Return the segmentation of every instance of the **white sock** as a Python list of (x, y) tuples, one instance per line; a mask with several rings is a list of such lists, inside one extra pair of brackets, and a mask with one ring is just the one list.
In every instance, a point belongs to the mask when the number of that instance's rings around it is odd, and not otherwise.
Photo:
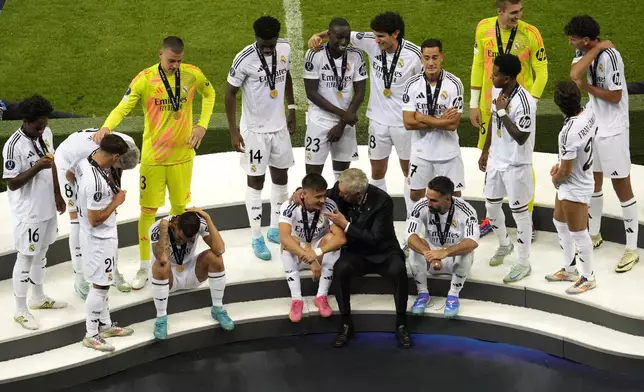
[(639, 224), (638, 217), (637, 204), (635, 198), (629, 200), (621, 203), (622, 209), (622, 214), (625, 228), (626, 238), (626, 249), (632, 250), (637, 249), (637, 245)]
[(83, 271), (82, 256), (80, 247), (79, 236), (80, 227), (78, 219), (73, 219), (70, 223), (69, 246), (71, 258), (73, 269), (77, 279), (80, 275), (84, 280)]
[(339, 179), (339, 177), (342, 172), (343, 171), (337, 171), (335, 170), (333, 171), (334, 175), (335, 182), (337, 182)]
[(321, 275), (318, 287), (317, 296), (327, 296), (330, 287), (332, 283), (333, 275), (333, 267), (336, 262), (340, 256), (340, 250), (335, 251), (324, 254), (322, 261), (321, 268)]
[(167, 315), (167, 309), (169, 293), (169, 279), (159, 279), (151, 278), (154, 303), (156, 308), (157, 313), (156, 317), (162, 317)]
[(32, 283), (32, 296), (37, 302), (40, 300), (44, 300), (45, 298), (44, 290), (45, 270), (47, 259), (44, 255), (46, 254), (46, 250), (38, 255), (34, 256), (34, 260), (31, 264), (29, 275), (30, 282)]
[(404, 178), (404, 184), (403, 189), (405, 205), (406, 205), (406, 214), (408, 217), (413, 208), (415, 204), (415, 202), (411, 200), (410, 191), (411, 193), (409, 183), (407, 178)]
[(225, 271), (220, 272), (208, 272), (208, 279), (212, 302), (213, 306), (219, 307), (223, 306), (223, 299), (226, 283), (226, 277)]
[(571, 273), (575, 271), (576, 267), (572, 265), (575, 258), (575, 242), (574, 242), (568, 227), (567, 223), (561, 222), (553, 218), (553, 222), (556, 228), (558, 235), (559, 243), (563, 253), (564, 267), (566, 271)]
[(488, 200), (486, 200), (486, 212), (490, 222), (492, 228), (499, 241), (500, 246), (510, 246), (510, 240), (508, 236), (506, 227), (505, 222), (505, 217), (504, 213), (502, 209), (502, 201), (498, 201), (491, 202)]
[(375, 186), (381, 189), (386, 192), (387, 192), (387, 187), (385, 178), (377, 180), (372, 178), (370, 181), (370, 184)]
[(105, 303), (105, 299), (107, 295), (107, 290), (98, 289), (92, 286), (85, 301), (86, 307), (86, 337), (92, 337), (98, 334), (99, 330), (99, 323)]
[(278, 228), (279, 224), (280, 213), (280, 209), (282, 205), (288, 198), (288, 190), (287, 185), (282, 185), (272, 184), (270, 197), (271, 207), (270, 227), (274, 228)]
[(463, 256), (457, 256), (456, 260), (452, 274), (450, 289), (448, 295), (450, 295), (458, 297), (463, 287), (467, 277), (469, 273), (473, 263), (473, 254), (468, 254)]
[(593, 193), (590, 203), (589, 212), (589, 229), (590, 235), (595, 236), (599, 235), (601, 226), (601, 221), (603, 210), (603, 191)]
[(261, 190), (256, 190), (250, 187), (247, 187), (246, 194), (246, 199), (245, 203), (246, 207), (253, 238), (258, 238), (262, 236), (261, 227), (262, 209)]
[(292, 299), (297, 300), (302, 300), (301, 287), (300, 283), (299, 268), (299, 262), (297, 258), (287, 251), (283, 251), (281, 254), (281, 258), (283, 265), (287, 281), (291, 294)]
[(582, 276), (591, 282), (595, 279), (592, 268), (593, 250), (593, 245), (588, 229), (580, 232), (572, 232), (570, 233), (575, 245), (579, 252), (578, 258)]
[(103, 310), (102, 310), (100, 318), (100, 324), (109, 327), (113, 326), (112, 325), (109, 306), (109, 295), (108, 297), (109, 290), (104, 291), (106, 294), (104, 300)]
[(409, 256), (408, 258), (411, 271), (415, 281), (418, 293), (428, 293), (427, 281), (428, 273), (428, 265), (424, 257), (411, 249), (409, 249)]
[(512, 214), (516, 223), (517, 229), (517, 239), (518, 259), (518, 263), (524, 266), (529, 266), (530, 264), (531, 241), (532, 231), (532, 223), (530, 220), (530, 215), (527, 209), (522, 212), (513, 212)]
[(16, 303), (17, 313), (27, 311), (27, 301), (26, 299), (30, 283), (29, 278), (29, 274), (33, 258), (33, 256), (29, 256), (18, 253), (16, 261), (14, 265), (12, 278), (13, 286), (13, 291)]
[(140, 260), (140, 269), (148, 270), (150, 268), (151, 264), (149, 260)]

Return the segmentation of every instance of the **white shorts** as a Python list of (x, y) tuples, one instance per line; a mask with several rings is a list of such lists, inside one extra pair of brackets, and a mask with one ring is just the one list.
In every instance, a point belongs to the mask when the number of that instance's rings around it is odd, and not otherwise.
[(395, 147), (399, 159), (406, 160), (410, 159), (412, 132), (405, 129), (404, 126), (390, 126), (384, 125), (369, 119), (369, 158), (373, 160), (380, 160), (389, 158), (393, 146)]
[(185, 259), (183, 264), (184, 268), (181, 272), (177, 271), (177, 265), (172, 265), (171, 267), (173, 279), (173, 284), (170, 290), (171, 293), (180, 290), (189, 290), (197, 288), (201, 285), (196, 275), (196, 267), (198, 254), (192, 257)]
[(412, 151), (409, 169), (408, 182), (410, 189), (415, 190), (425, 189), (430, 181), (437, 176), (447, 176), (454, 184), (454, 191), (460, 191), (465, 188), (464, 173), (464, 166), (462, 158), (460, 154), (452, 159), (445, 161), (429, 161), (422, 158), (418, 157)]
[[(282, 261), (286, 270), (297, 267), (298, 270), (309, 270), (310, 268), (308, 264), (300, 262), (299, 258), (284, 250), (282, 250)], [(321, 266), (325, 268), (332, 268), (337, 261), (339, 257), (340, 249), (324, 254)], [(319, 240), (312, 241), (311, 244), (312, 249), (318, 248), (320, 243), (321, 239), (317, 239)], [(300, 246), (304, 249), (305, 243), (304, 242), (300, 242)]]
[(57, 217), (55, 216), (46, 221), (31, 223), (15, 222), (14, 231), (14, 246), (17, 252), (23, 255), (32, 256), (40, 254), (48, 249), (48, 247), (56, 241), (58, 231), (57, 226)]
[(242, 136), (245, 144), (245, 151), (241, 158), (241, 164), (248, 176), (260, 176), (265, 175), (268, 166), (280, 169), (288, 169), (294, 165), (294, 158), (290, 136), (288, 131), (285, 127), (282, 131), (269, 133), (259, 133), (247, 130), (242, 132)]
[(332, 143), (326, 140), (330, 129), (329, 127), (324, 127), (310, 121), (308, 121), (305, 139), (305, 163), (315, 165), (323, 165), (325, 162), (330, 152), (333, 161), (346, 162), (354, 161), (358, 159), (358, 152), (355, 126), (346, 126), (343, 135), (337, 142)]
[(527, 204), (533, 199), (534, 189), (532, 165), (522, 165), (520, 166), (511, 166), (505, 171), (501, 171), (488, 167), (485, 177), (484, 192), (485, 199), (501, 199), (507, 196), (509, 201), (510, 208), (514, 210), (519, 209), (527, 208)]
[(589, 189), (588, 191), (584, 192), (579, 190), (573, 189), (560, 185), (557, 191), (557, 196), (558, 200), (563, 201), (567, 201), (580, 203), (589, 205), (593, 194), (593, 189)]
[(67, 170), (58, 170), (57, 172), (59, 185), (61, 194), (66, 204), (68, 212), (77, 212), (77, 206), (76, 208), (77, 198), (77, 189), (76, 184), (69, 183), (66, 177)]
[(604, 176), (611, 178), (625, 178), (630, 175), (631, 163), (629, 145), (629, 132), (625, 131), (620, 134), (604, 138), (596, 137), (593, 142), (593, 172), (603, 172)]
[(91, 236), (81, 228), (80, 239), (80, 243), (84, 275), (86, 280), (91, 283), (101, 286), (110, 286), (115, 282), (114, 278), (118, 261), (118, 240), (116, 237), (103, 239)]

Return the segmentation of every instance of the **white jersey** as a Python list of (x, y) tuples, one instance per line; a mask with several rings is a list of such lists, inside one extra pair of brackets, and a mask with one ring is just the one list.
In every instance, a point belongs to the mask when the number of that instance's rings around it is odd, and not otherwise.
[[(56, 216), (56, 210), (52, 170), (51, 168), (42, 170), (20, 188), (14, 191), (8, 190), (8, 201), (16, 221), (24, 223), (34, 223), (46, 221)], [(53, 136), (50, 128), (46, 126), (41, 139), (35, 140), (27, 136), (20, 128), (10, 136), (3, 148), (4, 167), (3, 174), (3, 179), (12, 179), (34, 166), (41, 156), (47, 153), (54, 155)]]
[[(175, 249), (170, 241), (168, 250), (170, 257), (171, 265), (178, 265), (180, 264), (185, 266), (196, 261), (196, 255), (197, 241), (199, 237), (204, 238), (210, 236), (210, 234), (206, 220), (199, 215), (200, 223), (200, 227), (198, 233), (190, 239), (189, 237), (184, 245), (175, 245)], [(151, 227), (149, 232), (150, 236), (151, 252), (151, 263), (153, 264), (156, 260), (154, 253), (154, 244), (158, 243), (160, 238), (160, 224), (161, 220), (157, 220)], [(176, 216), (170, 215), (163, 219), (165, 219), (169, 221)], [(180, 258), (181, 263), (177, 263), (177, 257)], [(170, 235), (170, 228), (168, 228), (168, 235)], [(175, 250), (177, 254), (175, 256)]]
[[(97, 128), (87, 128), (71, 134), (59, 145), (55, 153), (55, 161), (57, 170), (64, 172), (75, 166), (81, 159), (86, 158), (99, 147), (92, 138), (98, 130)], [(121, 137), (127, 142), (134, 143), (134, 140), (128, 135), (117, 132), (111, 132)]]
[[(385, 88), (382, 64), (382, 53), (373, 33), (352, 32), (350, 40), (353, 46), (366, 52), (369, 56), (371, 73), (369, 101), (367, 113), (368, 118), (386, 126), (403, 127), (402, 112), (402, 98), (406, 83), (412, 76), (421, 72), (423, 68), (421, 60), (421, 51), (419, 46), (403, 39), (399, 58), (394, 71), (394, 75), (391, 87), (391, 97), (386, 97), (383, 93)], [(389, 72), (391, 68), (394, 53), (386, 53), (386, 64)]]
[(489, 129), (490, 129), (492, 141), (491, 146), (490, 159), (487, 166), (497, 170), (506, 171), (510, 166), (531, 165), (535, 141), (536, 121), (536, 104), (534, 99), (526, 89), (519, 85), (518, 88), (512, 97), (506, 111), (509, 118), (517, 127), (522, 132), (527, 132), (531, 134), (522, 146), (517, 143), (508, 132), (497, 116), (496, 103), (496, 99), (501, 94), (502, 89), (493, 88), (492, 97), (492, 122)]
[(440, 233), (444, 232), (448, 217), (451, 212), (448, 211), (443, 214), (435, 214), (430, 211), (427, 198), (420, 199), (414, 206), (406, 221), (406, 240), (413, 234), (416, 234), (427, 241), (432, 249), (434, 250), (455, 245), (466, 239), (471, 239), (478, 243), (480, 236), (479, 225), (475, 209), (467, 202), (463, 198), (453, 197), (453, 215), (445, 238), (445, 242), (441, 245), (441, 237)]
[[(235, 87), (242, 88), (242, 112), (240, 122), (240, 131), (244, 132), (248, 130), (258, 133), (267, 133), (276, 132), (286, 129), (285, 109), (284, 105), (286, 78), (290, 68), (291, 56), (291, 47), (288, 41), (284, 39), (279, 39), (276, 45), (276, 64), (275, 87), (278, 95), (272, 99), (267, 75), (259, 56), (263, 56), (255, 44), (248, 45), (235, 56), (227, 78), (228, 83)], [(264, 56), (269, 72), (272, 72), (273, 56)]]
[(592, 193), (594, 188), (593, 167), (593, 141), (598, 130), (596, 117), (592, 110), (587, 109), (577, 116), (568, 118), (559, 134), (558, 141), (559, 151), (558, 155), (559, 161), (564, 160), (576, 160), (573, 167), (573, 170), (567, 180), (559, 186), (574, 191), (582, 191)]
[[(306, 239), (303, 220), (303, 206), (294, 204), (287, 200), (280, 208), (280, 223), (286, 223), (292, 226), (291, 234), (301, 239), (301, 242), (306, 242)], [(331, 222), (324, 215), (325, 212), (333, 212), (338, 209), (336, 203), (332, 200), (327, 198), (323, 207), (320, 212), (317, 222), (315, 222), (315, 229), (311, 241), (312, 243), (320, 240), (325, 235), (330, 232)], [(307, 223), (309, 227), (313, 224), (315, 212), (307, 212)]]
[[(587, 73), (588, 83), (602, 89), (613, 91), (622, 90), (622, 96), (619, 104), (613, 104), (589, 94), (589, 104), (596, 116), (599, 128), (597, 136), (603, 138), (621, 134), (629, 129), (629, 99), (627, 87), (625, 80), (624, 63), (620, 53), (616, 49), (612, 48), (601, 52), (598, 57), (593, 62)], [(579, 61), (583, 56), (583, 52), (577, 51), (573, 60), (573, 64)], [(593, 73), (596, 77), (593, 81)]]
[(98, 168), (90, 164), (89, 159), (81, 159), (73, 169), (75, 174), (77, 186), (77, 207), (80, 227), (87, 233), (96, 238), (117, 238), (117, 233), (116, 210), (102, 223), (96, 226), (92, 226), (89, 221), (89, 215), (88, 210), (103, 210), (113, 201), (114, 194), (105, 178), (110, 175), (110, 170), (106, 169)]
[[(460, 155), (459, 137), (457, 131), (434, 129), (428, 131), (413, 131), (411, 144), (412, 152), (421, 158), (430, 161), (446, 161)], [(424, 74), (420, 73), (409, 79), (403, 94), (403, 111), (421, 113), (429, 116), (428, 102), (435, 97), (437, 84), (428, 88)], [(459, 113), (463, 113), (463, 95), (464, 89), (461, 80), (447, 71), (443, 70), (440, 77), (441, 84), (436, 103), (434, 103), (436, 109), (434, 115), (439, 119), (448, 108), (456, 108)], [(428, 94), (431, 94), (428, 101)]]
[[(327, 48), (323, 47), (320, 51), (309, 50), (306, 54), (304, 68), (304, 79), (319, 80), (318, 87), (318, 93), (333, 105), (345, 110), (350, 106), (354, 95), (353, 83), (367, 79), (366, 65), (362, 51), (352, 47), (348, 47), (346, 52), (347, 56), (347, 60), (346, 69), (343, 81), (342, 97), (338, 98), (338, 84), (329, 59)], [(340, 118), (336, 115), (318, 107), (313, 102), (309, 101), (308, 120), (318, 125), (331, 128), (339, 122)], [(342, 74), (342, 66), (343, 56), (338, 59), (333, 59), (339, 79)]]

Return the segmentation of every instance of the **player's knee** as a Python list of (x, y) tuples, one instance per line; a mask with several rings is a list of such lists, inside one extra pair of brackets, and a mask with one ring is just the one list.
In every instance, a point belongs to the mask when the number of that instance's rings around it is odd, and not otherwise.
[(163, 280), (167, 279), (169, 278), (170, 270), (170, 263), (168, 262), (160, 262), (156, 260), (152, 267), (152, 275), (154, 279)]
[(405, 263), (404, 262), (394, 262), (390, 263), (388, 270), (388, 274), (391, 278), (396, 279), (407, 279), (407, 272)]
[(272, 182), (273, 184), (280, 185), (287, 185), (288, 183), (288, 173), (287, 169), (280, 169), (272, 167), (270, 167), (270, 171)]
[(333, 278), (336, 280), (342, 280), (347, 279), (351, 277), (351, 267), (349, 262), (345, 259), (340, 258), (334, 266), (333, 271)]
[(78, 219), (77, 212), (75, 211), (71, 211), (69, 212), (70, 220), (73, 221), (74, 221)]
[(458, 197), (460, 198), (462, 194), (462, 192), (460, 191), (454, 191), (453, 194), (454, 197)]
[(417, 202), (421, 199), (422, 199), (425, 193), (425, 190), (411, 190), (410, 193), (410, 198), (413, 202)]
[(265, 177), (266, 176), (263, 175), (259, 176), (247, 176), (247, 186), (253, 189), (260, 191), (263, 189), (264, 181), (265, 181)]
[(209, 272), (223, 272), (225, 268), (223, 258), (221, 255), (217, 255), (212, 251), (207, 252), (205, 256), (205, 260), (208, 266)]

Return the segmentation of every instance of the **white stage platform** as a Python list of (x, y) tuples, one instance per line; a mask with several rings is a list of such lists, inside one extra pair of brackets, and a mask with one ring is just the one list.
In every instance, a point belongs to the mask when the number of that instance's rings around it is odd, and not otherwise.
[[(482, 238), (471, 273), (461, 294), (462, 302), (458, 318), (450, 321), (441, 333), (454, 333), (462, 325), (485, 325), (507, 328), (534, 335), (536, 340), (544, 338), (610, 356), (640, 360), (644, 370), (644, 331), (644, 308), (641, 304), (644, 269), (638, 266), (626, 274), (616, 274), (613, 269), (623, 251), (623, 245), (606, 241), (595, 253), (594, 271), (599, 282), (596, 289), (578, 296), (566, 295), (565, 290), (571, 283), (548, 283), (543, 276), (560, 268), (561, 254), (555, 233), (540, 231), (533, 246), (532, 275), (514, 285), (503, 285), (502, 279), (515, 259), (516, 252), (507, 258), (504, 266), (488, 267), (488, 260), (497, 247), (496, 238), (491, 234)], [(12, 320), (14, 305), (11, 279), (0, 280), (0, 305), (5, 311), (0, 319), (0, 355), (4, 346), (30, 345), (78, 328), (85, 320), (84, 302), (74, 294), (71, 262), (64, 262), (47, 268), (46, 291), (51, 297), (69, 302), (68, 309), (33, 311), (40, 325), (38, 331), (27, 331)], [(111, 354), (102, 354), (82, 347), (80, 332), (77, 342), (60, 344), (43, 352), (32, 348), (33, 355), (0, 361), (0, 384), (48, 375), (124, 357), (144, 348), (154, 349), (152, 333), (153, 317), (140, 316), (133, 325), (134, 336), (114, 340), (117, 351)], [(250, 247), (250, 229), (222, 231), (227, 247), (225, 255), (228, 293), (244, 291), (248, 287), (262, 287), (274, 294), (276, 287), (287, 289), (277, 244), (268, 244), (274, 257), (268, 263), (255, 258)], [(235, 152), (196, 157), (193, 181), (193, 205), (207, 209), (243, 204), (246, 180)], [(239, 326), (276, 321), (288, 326), (287, 315), (290, 301), (284, 294), (267, 298), (259, 291), (256, 300), (224, 300), (231, 316)], [(170, 315), (169, 342), (216, 328), (207, 308), (194, 304), (189, 310)], [(110, 308), (113, 313), (130, 311), (129, 316), (143, 310), (154, 311), (149, 282), (143, 290), (123, 294), (112, 288), (110, 295)], [(552, 207), (555, 194), (548, 173), (557, 156), (538, 153), (535, 159), (535, 171), (537, 175), (537, 206)], [(395, 312), (391, 295), (377, 293), (381, 295), (355, 295), (351, 300), (355, 314), (390, 316)], [(138, 170), (125, 173), (123, 181), (129, 197), (116, 216), (120, 224), (137, 221), (139, 214)], [(484, 176), (477, 168), (478, 150), (464, 148), (463, 155), (466, 165), (466, 199), (481, 200)], [(129, 281), (138, 268), (138, 246), (131, 246), (119, 250), (119, 267)], [(442, 317), (443, 300), (435, 287), (443, 286), (447, 277), (439, 277), (429, 284), (435, 296), (433, 304), (419, 320), (430, 320), (430, 326)], [(389, 192), (394, 196), (402, 196), (403, 181), (396, 156), (392, 156), (387, 177)], [(606, 180), (604, 216), (621, 217), (621, 206)], [(0, 255), (12, 253), (13, 225), (5, 224), (0, 229), (3, 240), (0, 244)], [(295, 189), (304, 175), (304, 164), (299, 164), (289, 171), (290, 190)], [(170, 305), (187, 295), (202, 293), (209, 298), (207, 282), (195, 291), (174, 294), (169, 301)], [(361, 159), (352, 165), (370, 173), (366, 147), (360, 146)], [(607, 327), (610, 323), (592, 323), (583, 320), (606, 320), (606, 316), (624, 319), (624, 327)], [(11, 220), (6, 194), (0, 194), (0, 219)], [(59, 217), (59, 236), (62, 240), (68, 235), (69, 225), (68, 214)], [(310, 297), (305, 312), (306, 320), (318, 319)], [(644, 183), (634, 182), (635, 196), (644, 195)], [(324, 174), (331, 185), (334, 177), (328, 161)], [(633, 166), (632, 177), (644, 174), (644, 167)], [(404, 222), (395, 222), (400, 239), (404, 230)], [(295, 151), (297, 163), (303, 161), (303, 148)], [(527, 300), (528, 296), (548, 298), (546, 302)], [(530, 345), (529, 338), (508, 343)], [(570, 358), (557, 350), (550, 351), (546, 352)], [(158, 214), (165, 214), (170, 210), (167, 204)], [(310, 277), (309, 271), (302, 271), (302, 278)], [(335, 300), (329, 302), (337, 310)]]

